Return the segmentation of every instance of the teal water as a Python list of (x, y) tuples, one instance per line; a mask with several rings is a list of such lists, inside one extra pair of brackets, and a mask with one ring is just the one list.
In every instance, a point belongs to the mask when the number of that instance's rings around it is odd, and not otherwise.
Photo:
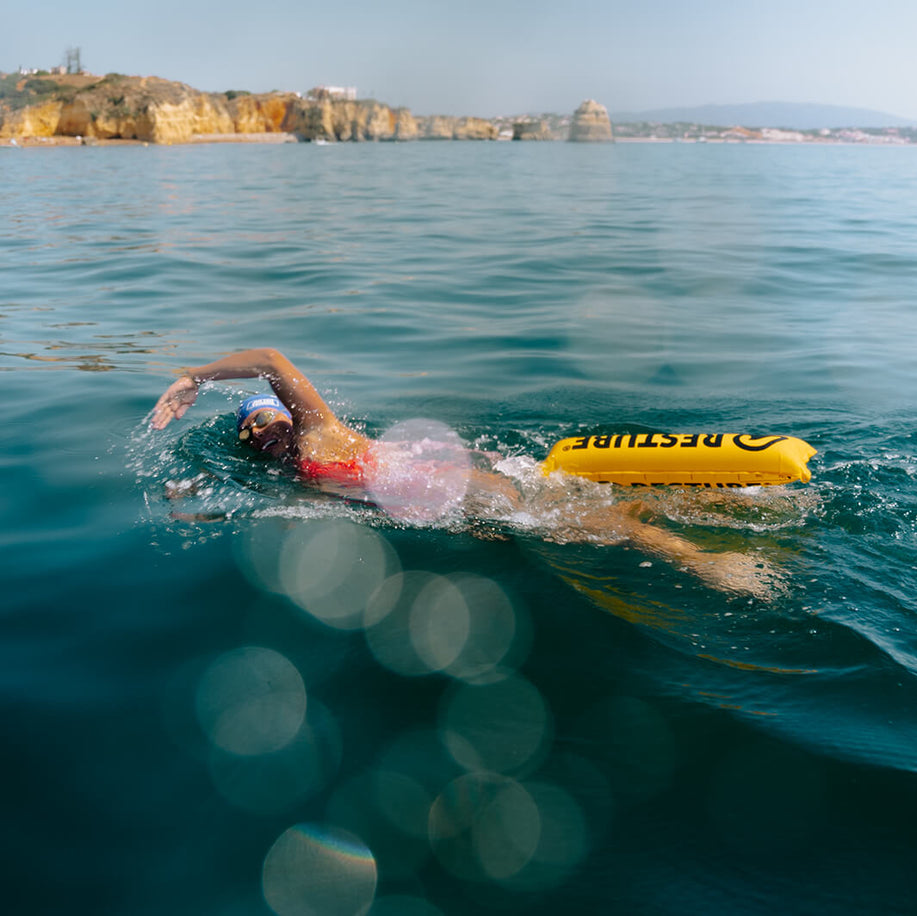
[[(0, 642), (4, 798), (3, 910), (15, 913), (160, 914), (477, 914), (481, 913), (772, 914), (913, 913), (917, 846), (917, 462), (912, 420), (917, 340), (917, 160), (907, 147), (445, 144), (16, 150), (0, 154), (0, 372), (4, 403)], [(256, 381), (209, 385), (185, 419), (156, 434), (146, 428), (147, 412), (178, 370), (248, 346), (277, 346), (302, 368), (345, 418), (374, 434), (422, 417), (447, 425), (478, 450), (501, 453), (521, 474), (560, 437), (603, 428), (779, 432), (804, 438), (817, 448), (811, 484), (737, 494), (655, 491), (646, 496), (658, 524), (711, 550), (745, 552), (780, 569), (784, 587), (769, 600), (715, 588), (627, 543), (567, 544), (547, 518), (406, 525), (365, 504), (331, 499), (243, 453), (235, 441), (232, 409)], [(584, 513), (609, 497), (585, 487), (567, 494)]]

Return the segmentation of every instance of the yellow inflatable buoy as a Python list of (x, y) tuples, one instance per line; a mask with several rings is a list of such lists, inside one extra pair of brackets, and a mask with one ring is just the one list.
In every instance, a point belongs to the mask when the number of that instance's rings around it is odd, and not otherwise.
[(554, 445), (543, 464), (544, 473), (549, 474), (558, 470), (595, 481), (634, 486), (689, 486), (719, 488), (785, 484), (794, 481), (809, 482), (811, 475), (806, 463), (817, 451), (802, 439), (778, 435), (756, 436), (748, 434), (639, 432), (592, 435), (564, 439)]

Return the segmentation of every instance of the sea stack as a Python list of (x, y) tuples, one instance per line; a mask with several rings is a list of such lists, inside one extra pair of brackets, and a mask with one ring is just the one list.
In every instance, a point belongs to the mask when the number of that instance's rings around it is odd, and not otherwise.
[(574, 113), (570, 131), (569, 140), (575, 142), (613, 142), (613, 137), (611, 124), (606, 107), (593, 100), (585, 100)]

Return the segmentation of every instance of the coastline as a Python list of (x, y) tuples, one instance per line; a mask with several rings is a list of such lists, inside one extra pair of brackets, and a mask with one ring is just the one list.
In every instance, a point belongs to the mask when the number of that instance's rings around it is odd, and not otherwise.
[[(32, 149), (70, 147), (125, 147), (174, 146), (236, 143), (245, 144), (277, 145), (291, 143), (309, 143), (315, 141), (301, 140), (296, 134), (285, 132), (201, 134), (191, 136), (188, 140), (169, 143), (155, 143), (144, 140), (115, 138), (107, 139), (64, 136), (0, 138), (0, 149)], [(906, 142), (893, 143), (877, 139), (872, 142), (834, 139), (830, 138), (797, 140), (779, 139), (671, 138), (667, 137), (616, 137), (612, 144), (675, 144), (698, 145), (768, 145), (791, 146), (844, 146), (903, 147), (916, 145)], [(424, 142), (424, 137), (414, 141), (401, 142)], [(501, 139), (490, 142), (506, 142)]]
[(300, 142), (296, 135), (284, 132), (264, 132), (260, 133), (205, 134), (193, 135), (189, 140), (179, 143), (153, 143), (143, 140), (115, 138), (107, 139), (64, 136), (0, 138), (0, 148), (23, 149), (66, 147), (101, 147), (120, 146), (137, 147), (226, 143), (275, 144)]
[(0, 73), (0, 149), (103, 145), (241, 143), (421, 141), (426, 140), (499, 140), (646, 143), (735, 143), (804, 144), (917, 145), (917, 127), (847, 127), (794, 129), (779, 127), (718, 126), (691, 121), (664, 122), (625, 120), (612, 123), (604, 105), (587, 98), (571, 116), (548, 113), (485, 118), (449, 115), (413, 115), (408, 108), (390, 106), (373, 99), (362, 99), (320, 86), (303, 95), (297, 92), (250, 93), (242, 91), (202, 92), (182, 83), (155, 77), (129, 76), (115, 73), (99, 76), (82, 72), (75, 74), (47, 74), (32, 76)]

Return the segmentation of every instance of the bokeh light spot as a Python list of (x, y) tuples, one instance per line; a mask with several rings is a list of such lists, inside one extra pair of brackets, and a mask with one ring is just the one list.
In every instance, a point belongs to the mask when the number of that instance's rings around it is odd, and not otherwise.
[(406, 571), (387, 578), (371, 597), (364, 616), (367, 643), (380, 664), (403, 676), (417, 676), (441, 671), (457, 679), (477, 683), (501, 680), (513, 673), (505, 666), (519, 663), (529, 648), (527, 618), (520, 624), (518, 611), (497, 583), (484, 577), (466, 574), (439, 576), (424, 571)]
[(260, 589), (279, 594), (283, 594), (283, 587), (280, 576), (280, 558), (283, 546), (292, 529), (289, 520), (270, 518), (252, 523), (240, 537), (235, 540), (236, 558), (243, 573), (250, 582)]
[(451, 782), (438, 797), (431, 809), (428, 828), (430, 842), (438, 861), (452, 874), (461, 879), (470, 881), (505, 880), (517, 873), (530, 861), (538, 846), (541, 829), (538, 809), (530, 794), (517, 781), (492, 773), (477, 772), (464, 775)]
[(249, 646), (228, 652), (216, 659), (204, 673), (198, 685), (195, 706), (199, 723), (212, 743), (223, 751), (240, 755), (264, 754), (279, 750), (291, 741), (300, 729), (306, 713), (306, 690), (298, 670), (285, 656), (271, 649)]
[(413, 419), (396, 425), (379, 438), (373, 450), (373, 462), (367, 473), (368, 490), (373, 501), (393, 518), (413, 524), (422, 524), (434, 522), (459, 509), (467, 491), (471, 470), (471, 459), (467, 449), (457, 434), (446, 425), (433, 420)]
[(448, 694), (440, 713), (440, 730), (441, 738), (455, 760), (467, 770), (488, 770), (503, 773), (516, 773), (538, 761), (542, 753), (550, 744), (553, 726), (548, 708), (539, 690), (526, 680), (517, 675), (494, 683), (483, 685), (462, 685)]
[(538, 844), (526, 866), (501, 883), (516, 889), (530, 892), (558, 886), (566, 881), (570, 873), (582, 860), (589, 850), (590, 842), (584, 816), (579, 805), (568, 792), (553, 783), (525, 783), (526, 789), (538, 810), (540, 827)]
[[(360, 837), (374, 849), (380, 871), (389, 880), (409, 880), (418, 873), (431, 854), (426, 835), (426, 820), (433, 797), (420, 787), (391, 773), (380, 774), (371, 770), (366, 770), (347, 780), (337, 784), (325, 807), (325, 815), (332, 822)], [(400, 802), (407, 806), (400, 816), (393, 817), (393, 805)], [(392, 793), (387, 800), (382, 796), (385, 792)]]
[(370, 650), (381, 665), (402, 676), (421, 676), (431, 673), (432, 668), (418, 653), (410, 636), (412, 612), (415, 600), (438, 578), (430, 573), (418, 571), (403, 572), (387, 578), (371, 598), (364, 616), (366, 623), (365, 637)]
[(374, 898), (377, 881), (376, 862), (369, 848), (358, 838), (340, 829), (298, 824), (285, 831), (266, 854), (262, 871), (262, 888), (265, 901), (278, 916), (361, 916), (369, 911)]
[(226, 753), (217, 748), (212, 749), (209, 762), (211, 778), (217, 790), (229, 802), (238, 808), (260, 814), (277, 813), (314, 796), (328, 785), (338, 773), (342, 756), (342, 742), (339, 725), (333, 715), (321, 704), (310, 698), (305, 721), (294, 739), (281, 749), (268, 754), (241, 756)]
[(435, 577), (421, 589), (411, 607), (409, 617), (410, 636), (412, 644), (422, 662), (432, 671), (441, 671), (454, 662), (463, 649), (468, 639), (470, 626), (470, 613), (461, 593), (447, 578)]
[(399, 565), (395, 552), (384, 538), (373, 529), (341, 519), (315, 520), (299, 526), (285, 539), (280, 556), (280, 578), (284, 591), (296, 604), (327, 625), (340, 629), (353, 629), (362, 626), (364, 614), (371, 597), (383, 582)]
[(457, 574), (446, 577), (448, 584), (458, 592), (467, 611), (468, 627), (467, 637), (455, 657), (445, 668), (446, 673), (458, 679), (476, 683), (491, 679), (499, 679), (507, 675), (507, 664), (512, 653), (517, 664), (523, 659), (528, 649), (527, 641), (528, 629), (520, 620), (520, 614), (501, 587), (491, 579), (471, 574)]

